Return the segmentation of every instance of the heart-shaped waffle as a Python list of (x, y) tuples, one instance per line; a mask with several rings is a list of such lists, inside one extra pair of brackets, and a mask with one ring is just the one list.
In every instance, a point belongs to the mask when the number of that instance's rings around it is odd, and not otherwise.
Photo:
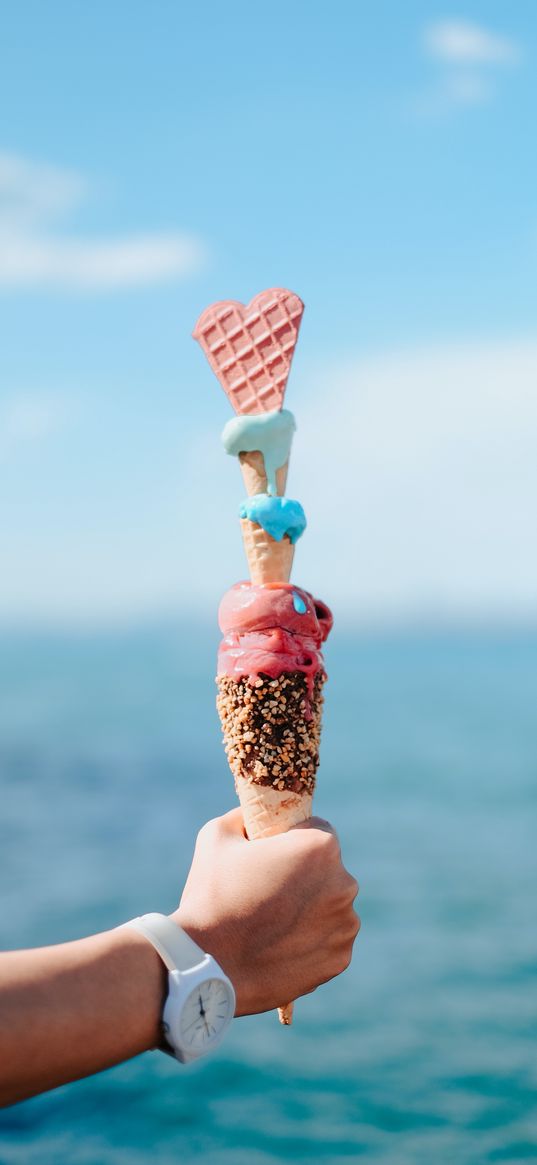
[(193, 331), (193, 336), (199, 343), (235, 411), (240, 414), (256, 414), (281, 409), (290, 368), (305, 305), (297, 295), (286, 289), (274, 288), (258, 293), (246, 307), (238, 301), (221, 301), (209, 306), (200, 316)]

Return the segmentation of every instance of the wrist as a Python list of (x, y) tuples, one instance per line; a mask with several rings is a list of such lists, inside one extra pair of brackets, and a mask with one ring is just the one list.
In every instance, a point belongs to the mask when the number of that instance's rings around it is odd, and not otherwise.
[(204, 951), (214, 958), (233, 985), (236, 997), (236, 1008), (235, 1013), (237, 1017), (251, 1013), (252, 1008), (248, 996), (248, 985), (249, 977), (240, 957), (237, 932), (223, 923), (212, 923), (193, 917), (192, 913), (181, 905), (168, 916), (178, 926)]
[(162, 1042), (162, 1014), (168, 988), (168, 978), (166, 969), (157, 951), (135, 930), (122, 926), (108, 933), (118, 960), (124, 980), (126, 992), (138, 1002), (136, 1029), (137, 1048), (133, 1054), (159, 1047)]
[(218, 1047), (235, 1013), (236, 998), (233, 984), (214, 956), (198, 944), (178, 921), (177, 915), (163, 915), (156, 911), (132, 919), (123, 926), (133, 931), (155, 950), (167, 973), (167, 992), (162, 1014), (162, 1041), (158, 1045), (182, 1063), (190, 1063)]

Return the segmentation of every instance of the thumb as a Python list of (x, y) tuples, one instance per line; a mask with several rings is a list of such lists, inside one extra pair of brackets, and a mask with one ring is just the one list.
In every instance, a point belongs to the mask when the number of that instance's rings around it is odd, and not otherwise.
[(238, 840), (246, 841), (247, 839), (242, 811), (240, 806), (229, 811), (220, 817), (216, 819), (216, 824), (221, 835)]
[(291, 830), (308, 829), (314, 829), (337, 836), (336, 831), (329, 821), (316, 816), (313, 816), (291, 827)]

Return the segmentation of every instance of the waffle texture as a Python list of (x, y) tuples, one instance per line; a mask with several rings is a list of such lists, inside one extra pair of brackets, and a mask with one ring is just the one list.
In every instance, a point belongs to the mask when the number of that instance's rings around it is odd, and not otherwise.
[(304, 304), (296, 294), (284, 288), (273, 288), (259, 293), (246, 307), (237, 301), (222, 301), (209, 306), (200, 316), (193, 331), (193, 336), (199, 343), (236, 413), (243, 414), (258, 414), (281, 408), (304, 308)]
[(281, 541), (275, 540), (262, 526), (247, 519), (240, 519), (240, 523), (243, 542), (248, 564), (251, 582), (255, 585), (278, 582), (289, 583), (295, 548), (286, 534)]
[(257, 785), (240, 776), (235, 778), (236, 789), (240, 802), (248, 838), (252, 840), (272, 836), (286, 831), (293, 826), (307, 820), (312, 814), (312, 794), (296, 794), (288, 791), (283, 793), (270, 787)]

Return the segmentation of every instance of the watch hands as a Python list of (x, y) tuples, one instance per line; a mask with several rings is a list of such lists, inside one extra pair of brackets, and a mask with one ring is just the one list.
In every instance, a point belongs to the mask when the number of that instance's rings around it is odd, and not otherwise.
[(207, 1033), (210, 1037), (210, 1029), (206, 1017), (206, 1012), (203, 1005), (203, 1000), (200, 991), (199, 998), (200, 1014), (203, 1019)]
[(184, 1028), (185, 1032), (189, 1032), (191, 1028), (195, 1026), (200, 1027), (200, 1016), (198, 1015), (194, 1021), (193, 1021)]

